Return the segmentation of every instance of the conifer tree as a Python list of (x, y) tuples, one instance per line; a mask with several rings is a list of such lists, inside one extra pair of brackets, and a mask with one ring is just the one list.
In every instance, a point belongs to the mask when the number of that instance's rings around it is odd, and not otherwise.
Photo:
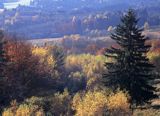
[[(4, 35), (3, 37), (3, 33), (4, 32), (0, 31), (0, 106), (3, 105), (1, 103), (5, 101), (4, 100), (3, 98), (5, 98), (4, 94), (5, 84), (5, 77), (4, 70), (5, 72), (4, 68), (5, 70), (6, 61), (4, 49), (4, 45), (5, 43), (3, 39)], [(0, 109), (1, 111), (1, 106)]]
[(112, 47), (106, 50), (105, 56), (113, 59), (113, 61), (109, 63), (110, 62), (106, 62), (105, 65), (107, 69), (107, 73), (103, 75), (105, 85), (112, 88), (114, 90), (119, 89), (127, 91), (131, 97), (131, 103), (140, 104), (144, 103), (153, 98), (157, 96), (154, 94), (155, 88), (149, 83), (154, 79), (152, 75), (152, 70), (154, 67), (149, 61), (149, 60), (146, 55), (146, 54), (150, 49), (151, 46), (145, 44), (147, 38), (142, 35), (142, 33), (143, 29), (141, 29), (137, 26), (138, 20), (134, 11), (130, 9), (121, 19), (121, 24), (118, 25), (114, 33), (111, 34), (111, 38), (116, 42), (118, 46), (116, 47)]
[(3, 33), (4, 32), (0, 31), (0, 80), (2, 80), (4, 76), (3, 72), (4, 74), (4, 68), (3, 70), (6, 60), (5, 59), (4, 52), (5, 54), (4, 50), (4, 46)]

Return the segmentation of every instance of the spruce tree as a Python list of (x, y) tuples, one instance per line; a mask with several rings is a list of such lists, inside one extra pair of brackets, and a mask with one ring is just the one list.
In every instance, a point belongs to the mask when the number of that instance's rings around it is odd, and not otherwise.
[[(5, 53), (4, 50), (4, 46), (3, 33), (4, 32), (0, 31), (0, 81), (2, 81), (4, 76), (4, 67), (6, 60), (4, 54)], [(1, 82), (0, 84), (2, 84)]]
[(112, 62), (106, 62), (105, 65), (107, 69), (107, 73), (103, 75), (105, 85), (112, 88), (114, 90), (119, 89), (127, 91), (131, 97), (131, 103), (140, 104), (144, 103), (151, 99), (157, 97), (154, 93), (155, 89), (150, 83), (154, 79), (152, 75), (152, 71), (154, 67), (149, 61), (149, 60), (146, 55), (148, 51), (149, 51), (151, 46), (145, 44), (147, 39), (147, 38), (142, 35), (142, 33), (143, 29), (142, 29), (137, 26), (138, 20), (134, 11), (130, 9), (121, 19), (121, 24), (119, 24), (115, 30), (115, 32), (111, 34), (111, 38), (117, 43), (117, 47), (112, 46), (112, 47), (106, 50), (105, 56), (109, 58), (112, 58)]
[[(4, 43), (3, 36), (4, 38), (3, 33), (3, 31), (0, 31), (0, 106), (4, 105), (3, 104), (3, 103), (5, 100), (5, 85), (6, 87), (5, 82), (5, 73), (4, 70), (5, 72), (6, 61), (4, 47), (5, 41)], [(0, 112), (1, 111), (1, 107), (0, 108)]]

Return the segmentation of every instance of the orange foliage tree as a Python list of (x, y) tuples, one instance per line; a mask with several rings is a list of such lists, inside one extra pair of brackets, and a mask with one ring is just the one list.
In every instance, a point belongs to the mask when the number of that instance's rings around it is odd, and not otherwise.
[(7, 87), (6, 92), (9, 98), (8, 99), (8, 100), (15, 99), (23, 99), (24, 97), (24, 96), (28, 95), (28, 92), (32, 92), (29, 90), (35, 89), (43, 85), (41, 81), (43, 80), (42, 77), (44, 76), (43, 71), (40, 66), (38, 57), (32, 54), (31, 45), (25, 42), (20, 41), (16, 40), (8, 40), (5, 47), (6, 55), (7, 58), (9, 62), (9, 65), (7, 65), (6, 73), (7, 81)]

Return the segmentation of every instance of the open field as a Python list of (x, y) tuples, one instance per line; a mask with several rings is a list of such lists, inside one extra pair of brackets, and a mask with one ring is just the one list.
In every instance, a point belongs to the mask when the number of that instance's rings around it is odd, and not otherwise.
[[(61, 43), (64, 38), (62, 37), (60, 38), (46, 38), (38, 39), (28, 40), (28, 42), (30, 42), (34, 45), (40, 45), (40, 46), (45, 44), (46, 43), (50, 43), (52, 45), (53, 43), (53, 45), (57, 44), (55, 45), (59, 44), (57, 45), (61, 44)], [(150, 31), (145, 31), (142, 33), (151, 39), (160, 39), (160, 29), (158, 32), (157, 30), (160, 28), (156, 29), (156, 31), (155, 30), (153, 31), (148, 30)], [(96, 41), (100, 40), (107, 41), (107, 43), (112, 43), (113, 41), (109, 38), (111, 37), (108, 36), (104, 37), (89, 37), (89, 40), (92, 41)], [(88, 37), (82, 36), (84, 38), (88, 39)]]

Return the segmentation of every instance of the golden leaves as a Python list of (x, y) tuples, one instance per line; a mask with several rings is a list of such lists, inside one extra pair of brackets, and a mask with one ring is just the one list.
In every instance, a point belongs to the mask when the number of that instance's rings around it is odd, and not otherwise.
[(40, 62), (46, 64), (50, 66), (54, 66), (55, 62), (55, 60), (51, 53), (50, 52), (51, 49), (43, 47), (35, 47), (33, 48), (32, 49), (32, 54), (33, 54), (40, 57)]
[(42, 109), (40, 108), (38, 107), (40, 106), (35, 105), (31, 105), (24, 104), (20, 105), (17, 109), (18, 110), (12, 111), (11, 109), (7, 109), (3, 112), (2, 116), (33, 116), (31, 115), (38, 116), (44, 116), (44, 113)]
[(110, 95), (107, 95), (106, 91), (102, 90), (104, 91), (90, 91), (84, 94), (82, 92), (81, 94), (79, 93), (74, 96), (73, 101), (73, 109), (76, 110), (76, 115), (79, 116), (101, 116), (111, 112), (117, 111), (122, 112), (129, 112), (129, 108), (130, 104), (129, 105), (127, 94), (121, 91), (119, 91), (115, 93), (110, 93)]

